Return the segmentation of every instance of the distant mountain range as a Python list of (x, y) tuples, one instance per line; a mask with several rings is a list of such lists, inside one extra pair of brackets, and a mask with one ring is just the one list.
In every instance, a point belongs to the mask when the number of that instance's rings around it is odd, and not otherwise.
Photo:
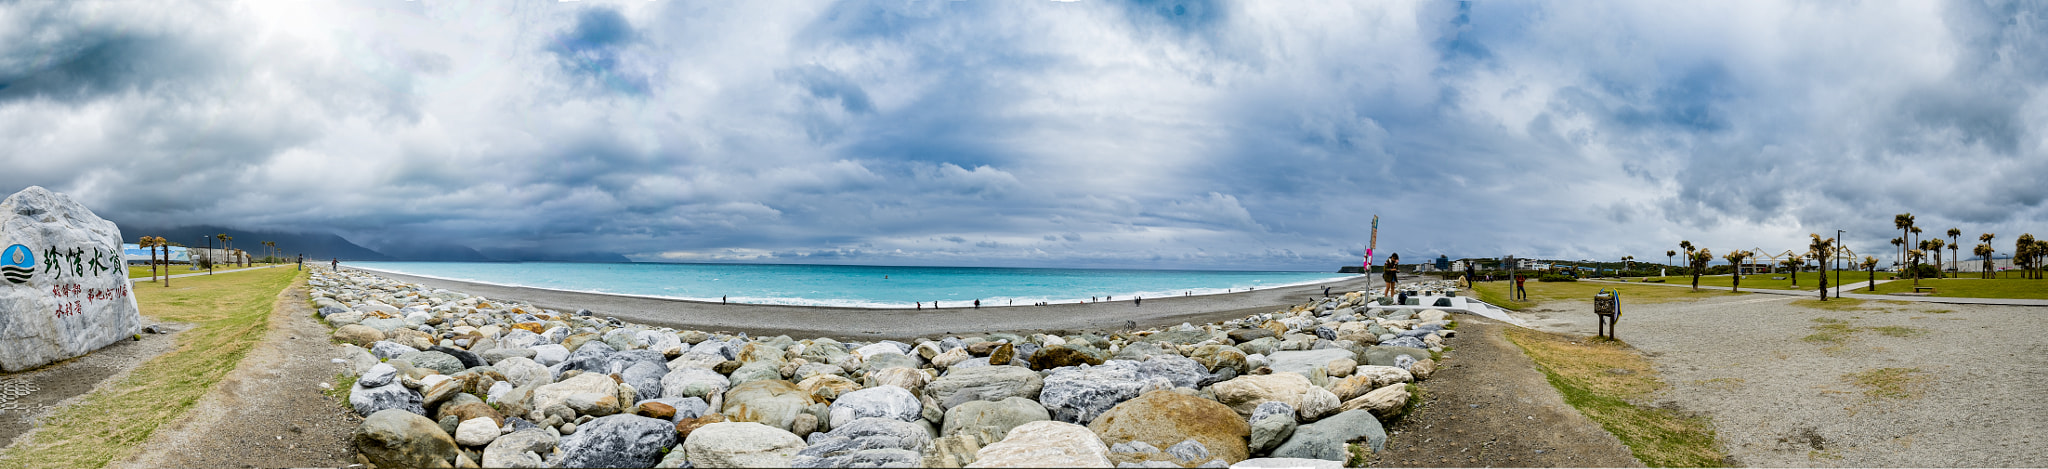
[[(249, 231), (210, 226), (192, 226), (173, 228), (136, 227), (117, 223), (126, 243), (134, 243), (142, 236), (161, 236), (171, 242), (190, 247), (207, 247), (207, 240), (218, 234), (225, 234), (233, 238), (234, 246), (258, 257), (268, 254), (262, 241), (276, 242), (284, 256), (306, 255), (308, 259), (336, 259), (360, 261), (440, 261), (473, 262), (534, 261), (545, 262), (631, 262), (628, 258), (616, 253), (600, 252), (553, 253), (519, 250), (491, 250), (487, 253), (457, 244), (428, 244), (400, 247), (388, 247), (381, 251), (361, 246), (333, 233), (298, 233)], [(220, 241), (214, 240), (214, 248), (220, 248)]]

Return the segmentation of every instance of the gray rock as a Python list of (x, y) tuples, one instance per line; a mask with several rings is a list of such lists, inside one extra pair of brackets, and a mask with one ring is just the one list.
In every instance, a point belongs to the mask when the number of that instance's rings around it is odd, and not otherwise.
[(1293, 351), (1281, 351), (1275, 352), (1267, 357), (1268, 366), (1275, 372), (1293, 372), (1308, 375), (1311, 367), (1326, 367), (1331, 361), (1342, 358), (1355, 360), (1357, 356), (1353, 352), (1343, 349), (1323, 349), (1321, 350)]
[(1161, 452), (1161, 450), (1142, 440), (1132, 440), (1111, 446), (1110, 451), (1114, 453), (1147, 454), (1153, 454)]
[(1193, 462), (1204, 461), (1210, 459), (1210, 455), (1208, 449), (1199, 442), (1192, 439), (1188, 439), (1168, 447), (1163, 451), (1185, 462)]
[(755, 381), (774, 380), (782, 379), (778, 364), (771, 362), (754, 362), (742, 366), (731, 374), (730, 379), (733, 386)]
[[(998, 401), (1010, 397), (1022, 397), (1028, 399), (1038, 399), (1045, 383), (1039, 373), (1023, 367), (1009, 365), (968, 367), (957, 365), (944, 375), (926, 386), (924, 392), (938, 402), (942, 408), (948, 409), (972, 401)], [(971, 360), (963, 364), (979, 360)]]
[(876, 417), (904, 421), (912, 421), (920, 418), (922, 405), (916, 397), (907, 390), (893, 385), (882, 385), (841, 394), (829, 407), (830, 424), (835, 430), (857, 419)]
[(998, 441), (1006, 435), (1009, 430), (1026, 423), (1051, 419), (1049, 412), (1038, 402), (1021, 397), (1011, 396), (998, 401), (973, 401), (961, 404), (944, 412), (941, 436), (951, 436), (965, 432), (984, 431)]
[(918, 368), (919, 364), (916, 359), (904, 354), (884, 352), (868, 357), (863, 364), (863, 368), (872, 371), (877, 371), (889, 368)]
[(1178, 351), (1169, 351), (1152, 342), (1134, 342), (1127, 345), (1112, 355), (1111, 360), (1144, 361), (1145, 357), (1163, 355), (1179, 356)]
[[(1428, 347), (1424, 341), (1416, 337), (1398, 336), (1390, 340), (1384, 340), (1380, 342), (1380, 346), (1414, 348), (1425, 349)], [(1426, 353), (1423, 357), (1427, 357)]]
[(380, 411), (396, 409), (424, 416), (427, 412), (424, 408), (422, 395), (394, 381), (382, 386), (366, 387), (360, 379), (350, 390), (349, 401), (351, 406), (359, 415), (370, 416)]
[(1344, 467), (1342, 461), (1337, 461), (1317, 459), (1287, 458), (1255, 458), (1245, 460), (1228, 466), (1235, 469), (1340, 469)]
[(396, 318), (367, 318), (358, 323), (388, 334), (393, 330), (409, 328), (404, 319)]
[[(530, 468), (547, 467), (544, 458), (532, 456), (553, 454), (561, 439), (548, 429), (524, 429), (500, 436), (489, 444), (482, 453), (481, 465), (485, 467), (519, 467)], [(510, 418), (507, 423), (512, 423)]]
[(789, 467), (796, 454), (807, 446), (795, 435), (787, 431), (753, 422), (720, 422), (706, 425), (692, 431), (683, 445), (690, 463), (696, 467)]
[(445, 353), (433, 351), (422, 351), (403, 355), (393, 360), (404, 361), (416, 368), (427, 368), (446, 375), (453, 375), (467, 369), (459, 359)]
[(1132, 462), (1128, 461), (1115, 466), (1120, 469), (1129, 468), (1137, 469), (1166, 468), (1181, 468), (1181, 465), (1173, 462), (1160, 460)]
[(530, 347), (535, 352), (534, 361), (544, 366), (553, 366), (566, 360), (570, 354), (566, 347), (558, 344), (552, 343)]
[(1210, 375), (1208, 369), (1197, 361), (1182, 356), (1161, 354), (1153, 356), (1149, 359), (1138, 363), (1140, 372), (1148, 377), (1163, 378), (1172, 383), (1173, 387), (1188, 388), (1199, 388), (1201, 381)]
[(487, 350), (478, 355), (494, 366), (506, 359), (516, 357), (530, 359), (536, 355), (536, 352), (531, 349), (525, 348), (512, 348), (500, 347)]
[(1189, 331), (1169, 331), (1157, 333), (1144, 337), (1143, 340), (1147, 342), (1164, 342), (1183, 345), (1197, 343), (1210, 339), (1211, 335), (1206, 332), (1198, 330), (1191, 330)]
[(654, 402), (668, 405), (676, 411), (671, 420), (673, 422), (679, 422), (685, 419), (698, 418), (709, 412), (709, 407), (706, 400), (696, 397), (664, 397), (643, 402)]
[(431, 351), (443, 353), (455, 358), (459, 361), (465, 370), (471, 368), (482, 366), (486, 366), (490, 364), (475, 354), (464, 350), (447, 347), (437, 346), (429, 349)]
[(596, 418), (580, 425), (574, 434), (562, 439), (560, 445), (564, 454), (561, 465), (567, 467), (649, 467), (663, 459), (660, 451), (676, 445), (676, 432), (673, 422), (632, 415), (621, 414)]
[(1265, 337), (1245, 342), (1241, 342), (1237, 346), (1239, 349), (1247, 354), (1252, 354), (1269, 355), (1277, 351), (1280, 343), (1279, 339), (1271, 337)]
[(551, 383), (553, 376), (549, 370), (535, 361), (521, 357), (512, 357), (498, 362), (495, 366), (505, 378), (516, 386), (542, 385)]
[(1044, 386), (1039, 399), (1057, 421), (1085, 425), (1117, 404), (1138, 396), (1143, 386), (1144, 376), (1134, 361), (1111, 360), (1099, 366), (1065, 367), (1053, 370), (1044, 380)]
[(1290, 438), (1273, 450), (1272, 457), (1319, 459), (1343, 461), (1348, 457), (1344, 445), (1348, 442), (1362, 440), (1376, 452), (1383, 450), (1387, 435), (1377, 418), (1366, 410), (1353, 410), (1340, 413), (1312, 424), (1299, 426)]
[(366, 371), (361, 374), (356, 382), (359, 386), (372, 388), (379, 387), (391, 384), (396, 380), (398, 374), (396, 368), (388, 364), (380, 363), (371, 367)]
[(454, 439), (434, 421), (418, 414), (392, 409), (370, 414), (354, 431), (352, 437), (356, 451), (371, 463), (381, 467), (447, 467), (459, 452)]
[(1383, 366), (1397, 366), (1396, 357), (1402, 355), (1407, 355), (1416, 360), (1431, 358), (1428, 350), (1420, 348), (1383, 345), (1369, 347), (1361, 357), (1361, 362), (1372, 365)]
[(620, 374), (623, 383), (632, 386), (636, 394), (636, 401), (663, 397), (664, 389), (662, 385), (662, 380), (669, 371), (664, 362), (649, 362), (641, 361), (635, 363)]
[(361, 323), (365, 316), (364, 313), (352, 311), (340, 311), (323, 317), (328, 320), (332, 325), (337, 326), (356, 325)]
[(377, 341), (370, 346), (369, 350), (376, 358), (388, 360), (397, 358), (412, 353), (418, 353), (419, 350), (409, 346), (389, 341)]
[(736, 358), (738, 349), (725, 342), (719, 341), (706, 341), (697, 344), (687, 351), (687, 353), (706, 354), (719, 356), (726, 360), (732, 360)]
[(727, 377), (709, 369), (693, 368), (673, 369), (661, 378), (659, 387), (662, 397), (672, 398), (689, 397), (708, 398), (724, 393), (732, 383)]
[(522, 329), (515, 329), (506, 333), (497, 340), (501, 348), (508, 348), (523, 349), (540, 345), (547, 343), (546, 339), (536, 333)]
[(1251, 428), (1249, 451), (1254, 454), (1265, 453), (1290, 438), (1297, 428), (1296, 410), (1284, 402), (1269, 401), (1260, 404), (1254, 411), (1249, 420)]

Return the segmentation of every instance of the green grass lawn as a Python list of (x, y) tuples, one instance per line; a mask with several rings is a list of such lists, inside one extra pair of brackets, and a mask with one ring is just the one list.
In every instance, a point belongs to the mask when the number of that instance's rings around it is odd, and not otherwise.
[[(191, 270), (189, 265), (174, 264), (167, 266), (158, 266), (158, 275), (178, 275), (198, 273), (205, 273), (206, 269)], [(128, 278), (148, 278), (152, 276), (150, 266), (139, 266), (129, 265), (128, 270)], [(215, 271), (232, 270), (243, 268), (225, 265), (216, 267)], [(263, 267), (269, 264), (252, 264), (251, 267)]]
[[(1809, 271), (1797, 274), (1797, 287), (1793, 286), (1793, 276), (1789, 273), (1772, 273), (1745, 275), (1741, 280), (1740, 288), (1753, 288), (1783, 290), (1797, 290), (1812, 291), (1818, 287), (1821, 273)], [(1703, 289), (1710, 286), (1728, 290), (1733, 284), (1733, 277), (1729, 275), (1701, 276), (1700, 285)], [(1869, 278), (1865, 271), (1841, 271), (1840, 280), (1848, 286), (1866, 285)], [(1653, 279), (1664, 279), (1666, 283), (1677, 285), (1691, 285), (1691, 276), (1671, 276), (1667, 277), (1649, 277)], [(1836, 274), (1831, 271), (1827, 273), (1827, 282), (1832, 287), (1836, 281)], [(1877, 275), (1880, 280), (1888, 278), (1890, 274), (1881, 272)], [(1636, 277), (1629, 281), (1638, 281)]]
[(1532, 279), (1525, 283), (1529, 301), (1510, 301), (1509, 289), (1513, 286), (1513, 281), (1478, 282), (1475, 288), (1479, 299), (1490, 304), (1515, 309), (1524, 309), (1544, 302), (1571, 299), (1590, 301), (1595, 294), (1603, 289), (1617, 290), (1623, 294), (1624, 304), (1645, 304), (1687, 301), (1734, 294), (1725, 289), (1710, 289), (1703, 287), (1698, 293), (1686, 288), (1675, 288), (1658, 285), (1628, 285), (1598, 282), (1539, 282)]
[[(1959, 278), (1955, 279), (1923, 279), (1918, 282), (1922, 286), (1930, 286), (1936, 288), (1933, 296), (1942, 297), (2028, 299), (2048, 299), (2048, 279), (2031, 279), (2009, 278), (1988, 279)], [(1914, 281), (1907, 279), (1877, 285), (1876, 294), (1913, 292)], [(1859, 289), (1858, 293), (1869, 293), (1867, 289)]]
[(38, 432), (0, 452), (0, 467), (71, 468), (97, 468), (135, 452), (159, 427), (183, 414), (235, 367), (255, 344), (263, 339), (279, 293), (302, 277), (301, 272), (290, 269), (265, 269), (232, 274), (175, 279), (170, 287), (134, 289), (142, 314), (157, 321), (173, 321), (194, 325), (177, 337), (177, 347), (138, 366), (119, 382), (107, 383), (75, 404), (45, 416)]

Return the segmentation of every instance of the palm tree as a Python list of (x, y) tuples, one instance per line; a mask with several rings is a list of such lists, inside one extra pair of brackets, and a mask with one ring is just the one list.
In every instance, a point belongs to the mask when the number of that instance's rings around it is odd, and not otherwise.
[(1868, 290), (1874, 292), (1875, 286), (1875, 268), (1880, 261), (1873, 256), (1865, 256), (1861, 266), (1868, 272), (1869, 278)]
[[(1983, 260), (1985, 264), (1984, 273), (1984, 278), (1995, 278), (1993, 263), (1991, 256), (1996, 254), (1994, 249), (1992, 255), (1985, 255)], [(1982, 243), (1989, 245), (1995, 237), (1995, 233), (1982, 233), (1979, 238)]]
[(1752, 253), (1746, 251), (1736, 250), (1724, 256), (1724, 259), (1728, 260), (1732, 265), (1737, 266), (1737, 270), (1733, 276), (1733, 282), (1732, 291), (1739, 292), (1740, 274), (1740, 267), (1746, 258), (1750, 257)]
[(1960, 229), (1951, 227), (1946, 233), (1952, 238), (1949, 247), (1951, 254), (1951, 266), (1950, 271), (1959, 273), (1957, 266), (1957, 261), (1959, 261), (1959, 253), (1960, 243), (1959, 238), (1962, 233)]
[(1695, 246), (1687, 240), (1681, 240), (1680, 247), (1688, 258), (1688, 264), (1692, 264), (1692, 255), (1695, 250)]
[(1833, 254), (1835, 240), (1821, 237), (1816, 234), (1810, 234), (1811, 240), (1809, 247), (1809, 255), (1820, 261), (1820, 279), (1819, 283), (1820, 297), (1822, 301), (1827, 301), (1827, 261)]
[[(1916, 287), (1920, 276), (1917, 267), (1925, 257), (1926, 253), (1924, 252), (1917, 256), (1912, 256), (1913, 260), (1913, 271)], [(1912, 240), (1910, 246), (1921, 246), (1920, 235), (1923, 231), (1919, 226), (1910, 227), (1910, 232), (1912, 235)]]
[(153, 237), (149, 236), (143, 236), (138, 239), (138, 246), (149, 250), (150, 257), (149, 262), (151, 269), (151, 281), (154, 282), (157, 280), (157, 273), (158, 273), (156, 261), (156, 251)]
[[(1917, 271), (1917, 266), (1925, 255), (1925, 251), (1918, 249), (1909, 249), (1907, 252), (1908, 258), (1912, 266), (1914, 266)], [(1914, 275), (1913, 278), (1915, 287), (1919, 286), (1919, 281), (1920, 279), (1918, 275)]]
[(2031, 233), (2025, 233), (2018, 238), (2012, 260), (2022, 269), (2023, 278), (2037, 278), (2036, 272), (2038, 265), (2036, 260), (2039, 256), (2038, 250), (2040, 245)]
[(1790, 272), (1791, 283), (1791, 287), (1797, 289), (1797, 279), (1804, 262), (1801, 254), (1790, 254), (1784, 261), (1779, 263)]
[(1913, 214), (1909, 213), (1896, 214), (1894, 220), (1895, 228), (1902, 230), (1902, 236), (1894, 244), (1899, 245), (1901, 250), (1899, 260), (1902, 268), (1904, 267), (1906, 255), (1905, 246), (1906, 240), (1909, 236), (1915, 220)]
[(1708, 263), (1714, 259), (1710, 249), (1701, 248), (1696, 251), (1691, 249), (1688, 245), (1689, 264), (1692, 276), (1692, 291), (1698, 291), (1699, 280)]
[[(1938, 272), (1941, 258), (1940, 250), (1945, 247), (1946, 242), (1938, 238), (1925, 240), (1924, 244), (1927, 246), (1923, 249), (1930, 249), (1935, 259), (1934, 263)], [(1938, 274), (1938, 278), (1942, 278)]]
[(1992, 256), (1995, 252), (1990, 244), (1986, 243), (1977, 245), (1972, 252), (1981, 258), (1983, 267), (1980, 273), (1980, 278), (1989, 278), (1993, 267)]
[(1676, 267), (1673, 260), (1677, 252), (1671, 250), (1667, 250), (1667, 265)]

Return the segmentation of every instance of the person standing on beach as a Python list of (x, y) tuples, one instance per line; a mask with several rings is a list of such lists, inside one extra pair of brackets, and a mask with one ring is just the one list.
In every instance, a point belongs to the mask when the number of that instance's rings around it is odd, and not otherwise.
[(1135, 297), (1134, 300), (1134, 306), (1141, 306), (1142, 304), (1142, 298), (1141, 296), (1139, 297)]
[(981, 303), (979, 299), (977, 299), (973, 301), (973, 308), (975, 309), (979, 309), (980, 303)]
[(331, 259), (331, 270), (338, 272), (338, 258)]
[(1398, 260), (1399, 258), (1397, 252), (1396, 254), (1391, 254), (1383, 269), (1383, 279), (1385, 283), (1385, 296), (1395, 296), (1395, 286), (1397, 279)]
[(1323, 289), (1323, 296), (1327, 298), (1331, 295), (1330, 294), (1331, 287), (1327, 286), (1326, 285)]
[(304, 260), (304, 255), (300, 254), (297, 258), (297, 270), (303, 270)]

